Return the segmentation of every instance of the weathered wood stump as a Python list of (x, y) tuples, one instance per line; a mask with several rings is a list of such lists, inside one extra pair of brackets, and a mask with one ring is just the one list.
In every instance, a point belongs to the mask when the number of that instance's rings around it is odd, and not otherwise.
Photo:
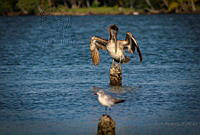
[(97, 135), (115, 135), (115, 121), (113, 120), (112, 119), (109, 115), (102, 115), (99, 121), (98, 126)]
[(113, 63), (112, 64), (110, 68), (110, 85), (113, 86), (121, 86), (122, 84), (122, 69), (121, 64), (117, 64)]

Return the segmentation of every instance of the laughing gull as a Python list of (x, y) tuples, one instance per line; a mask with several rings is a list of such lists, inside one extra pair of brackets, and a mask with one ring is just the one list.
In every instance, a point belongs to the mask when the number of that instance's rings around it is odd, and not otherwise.
[(114, 98), (109, 95), (105, 94), (104, 91), (101, 90), (97, 92), (96, 95), (98, 95), (98, 100), (100, 104), (106, 107), (106, 110), (108, 106), (109, 108), (114, 105), (120, 103), (124, 102), (125, 100)]

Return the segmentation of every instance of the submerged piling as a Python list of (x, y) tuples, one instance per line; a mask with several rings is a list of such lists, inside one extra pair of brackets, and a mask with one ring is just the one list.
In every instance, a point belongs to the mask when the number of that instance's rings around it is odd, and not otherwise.
[(112, 119), (109, 115), (102, 115), (100, 119), (98, 124), (97, 135), (115, 135), (115, 121), (113, 120)]
[(110, 67), (110, 85), (113, 86), (121, 86), (122, 84), (122, 69), (121, 64), (112, 63), (112, 65)]

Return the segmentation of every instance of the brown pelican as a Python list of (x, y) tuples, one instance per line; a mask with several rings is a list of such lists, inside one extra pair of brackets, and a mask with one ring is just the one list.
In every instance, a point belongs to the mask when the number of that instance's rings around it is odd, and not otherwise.
[(117, 40), (118, 27), (115, 25), (110, 25), (108, 28), (108, 29), (110, 36), (109, 40), (105, 40), (105, 39), (99, 37), (93, 36), (90, 41), (90, 49), (91, 53), (92, 61), (94, 65), (98, 65), (100, 62), (100, 60), (99, 49), (106, 50), (108, 51), (110, 55), (113, 59), (113, 62), (123, 63), (127, 63), (130, 61), (130, 57), (126, 56), (125, 55), (124, 51), (127, 50), (132, 54), (133, 54), (136, 48), (140, 59), (140, 62), (142, 62), (142, 55), (137, 41), (134, 37), (131, 32), (128, 32), (127, 31), (125, 40)]

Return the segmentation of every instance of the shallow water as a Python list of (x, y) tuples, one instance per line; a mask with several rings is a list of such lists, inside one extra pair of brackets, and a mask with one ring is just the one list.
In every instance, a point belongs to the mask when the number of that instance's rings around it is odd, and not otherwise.
[[(126, 102), (113, 107), (109, 114), (116, 123), (116, 133), (130, 135), (135, 134), (139, 135), (150, 134), (180, 134), (184, 135), (193, 134), (200, 134), (200, 35), (200, 15), (140, 15), (138, 16), (51, 16), (0, 17), (0, 134), (15, 135), (21, 135), (25, 134), (34, 135), (45, 134), (62, 135), (66, 134), (70, 135), (79, 134), (92, 135), (96, 134), (98, 120), (105, 112), (104, 108), (97, 101), (94, 91), (101, 89), (110, 94), (119, 98), (126, 99)], [(101, 51), (101, 64), (96, 67), (92, 65), (89, 50), (89, 40), (94, 35), (107, 38), (108, 34), (105, 28), (110, 24), (117, 24), (120, 28), (118, 36), (119, 39), (124, 39), (127, 31), (132, 32), (137, 39), (143, 54), (144, 61), (139, 63), (138, 55), (134, 54), (130, 63), (123, 66), (123, 87), (109, 87), (109, 66), (112, 61), (106, 52)]]

